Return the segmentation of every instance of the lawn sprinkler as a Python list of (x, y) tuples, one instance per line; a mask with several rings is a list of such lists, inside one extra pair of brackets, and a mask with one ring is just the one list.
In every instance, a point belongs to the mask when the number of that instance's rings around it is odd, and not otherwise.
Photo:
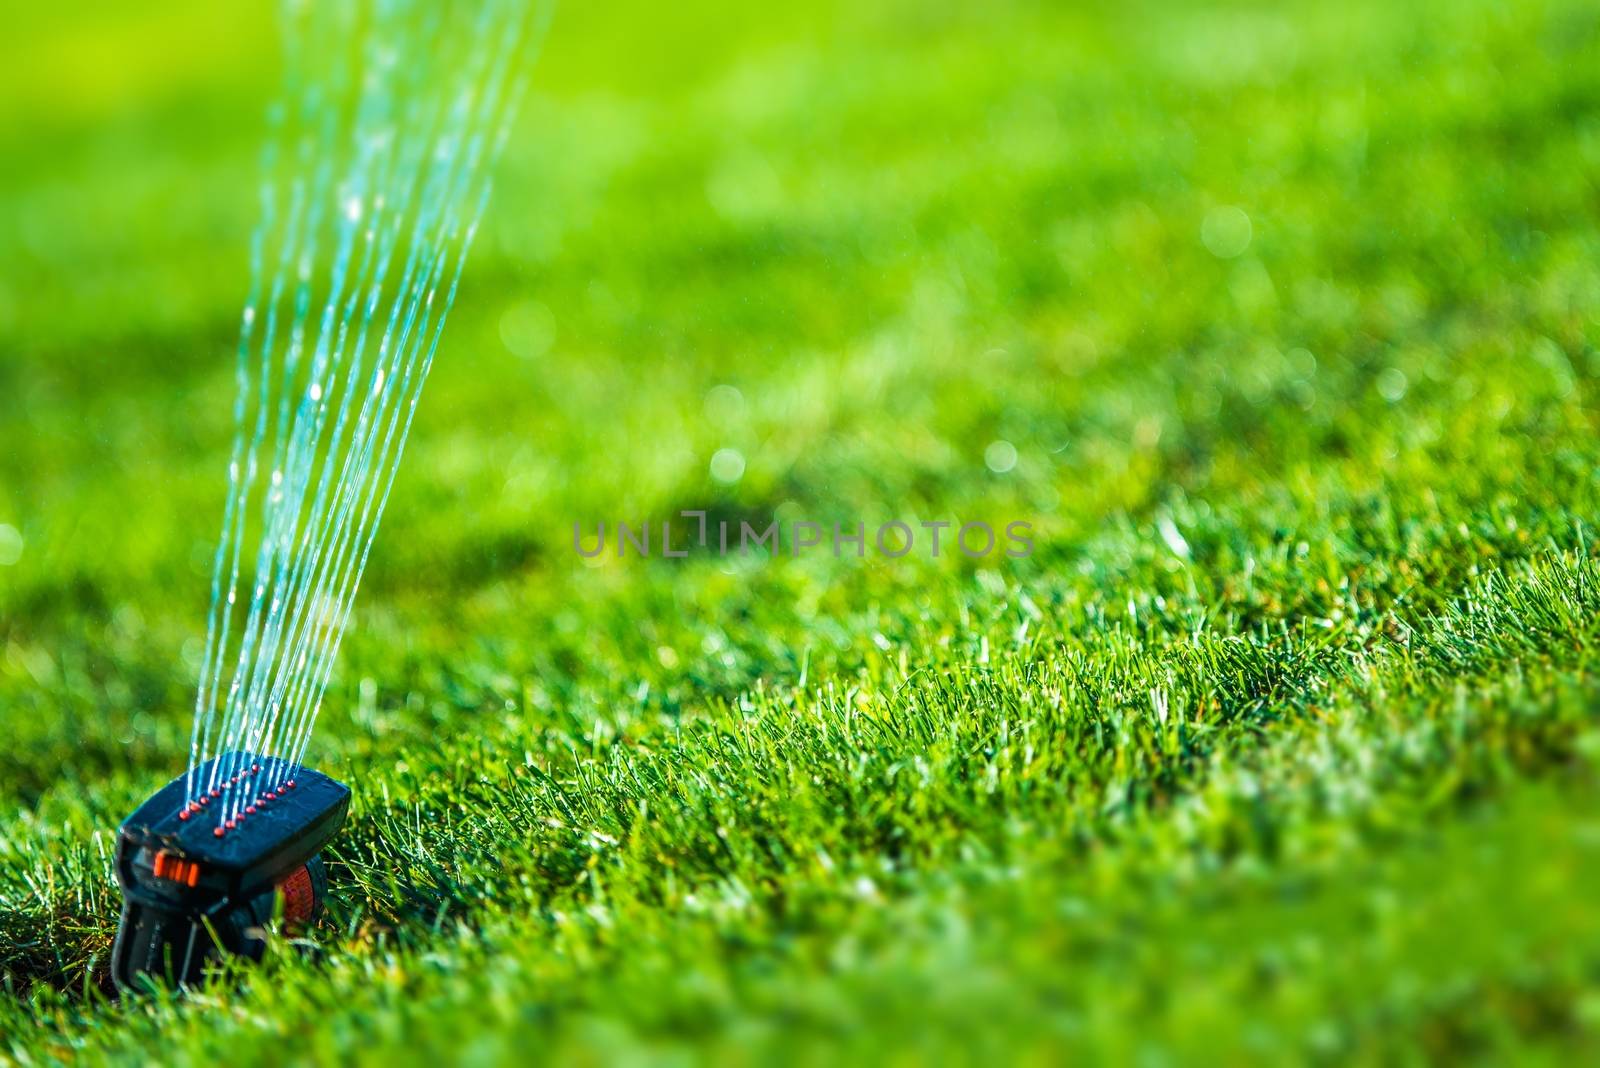
[(265, 950), (271, 921), (278, 917), (289, 930), (307, 925), (320, 913), (328, 881), (320, 852), (343, 824), (351, 793), (346, 786), (317, 771), (236, 753), (220, 756), (175, 779), (142, 804), (120, 827), (114, 863), (125, 901), (111, 959), (112, 977), (121, 991), (143, 988), (153, 979), (187, 986), (199, 982), (207, 965), (228, 954), (259, 961)]
[[(452, 4), (364, 2), (309, 6), (285, 23), (292, 62), (264, 158), (278, 160), (281, 146), (302, 146), (264, 170), (263, 212), (251, 243), (249, 295), (239, 322), (232, 444), (190, 740), (190, 769), (140, 806), (119, 829), (114, 862), (125, 902), (110, 967), (119, 989), (195, 984), (217, 961), (233, 956), (260, 959), (275, 921), (293, 929), (315, 918), (328, 877), (319, 854), (346, 818), (350, 791), (297, 762), (309, 742), (468, 253), (492, 188), (489, 171), (511, 128), (525, 69), (549, 21), (550, 3), (504, 0)], [(241, 560), (258, 564), (241, 582)]]

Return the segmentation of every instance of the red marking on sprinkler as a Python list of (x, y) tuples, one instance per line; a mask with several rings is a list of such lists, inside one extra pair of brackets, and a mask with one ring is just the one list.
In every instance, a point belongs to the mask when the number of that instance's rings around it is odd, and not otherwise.
[(187, 810), (179, 812), (179, 817), (180, 821), (187, 821), (190, 817), (191, 813)]
[(214, 799), (220, 796), (221, 791), (220, 788), (213, 788), (210, 792), (210, 797)]
[(235, 775), (230, 778), (229, 783), (230, 785), (238, 783), (239, 777), (238, 775)]
[(202, 797), (199, 801), (199, 805), (204, 806), (208, 805), (210, 798), (208, 797)]
[(293, 790), (296, 786), (295, 780), (290, 780), (286, 782), (286, 787)]
[(225, 822), (224, 827), (229, 830), (235, 829), (238, 821), (231, 819)]
[(255, 814), (256, 810), (257, 812), (256, 806), (252, 804), (246, 807), (245, 812), (248, 815)]
[(214, 829), (213, 833), (215, 837), (222, 837), (225, 832), (223, 826), (219, 826)]
[(250, 769), (251, 773), (259, 772), (261, 766), (257, 763), (253, 763)]

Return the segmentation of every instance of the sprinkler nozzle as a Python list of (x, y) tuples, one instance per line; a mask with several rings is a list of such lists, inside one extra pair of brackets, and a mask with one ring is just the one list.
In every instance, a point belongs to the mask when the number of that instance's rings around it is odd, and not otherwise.
[[(317, 917), (326, 893), (327, 876), (320, 852), (341, 826), (349, 805), (350, 789), (327, 776), (300, 766), (293, 770), (300, 787), (269, 807), (240, 808), (237, 818), (223, 819), (224, 803), (208, 808), (204, 796), (198, 805), (188, 802), (189, 782), (208, 782), (214, 765), (241, 767), (241, 754), (225, 754), (164, 786), (122, 823), (117, 837), (116, 870), (125, 901), (111, 960), (112, 977), (122, 991), (137, 989), (156, 979), (189, 986), (201, 980), (207, 965), (228, 954), (258, 961), (264, 952), (270, 924), (282, 898), (282, 917), (288, 925), (303, 926)], [(230, 796), (226, 791), (210, 791), (213, 798)]]

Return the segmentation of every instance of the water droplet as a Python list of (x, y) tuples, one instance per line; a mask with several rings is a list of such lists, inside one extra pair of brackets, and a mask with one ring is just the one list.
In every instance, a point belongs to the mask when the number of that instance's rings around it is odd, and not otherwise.
[(1391, 367), (1384, 370), (1377, 376), (1376, 387), (1381, 396), (1386, 400), (1392, 403), (1397, 402), (1405, 396), (1408, 388), (1408, 380), (1404, 372), (1396, 368)]
[(1249, 216), (1242, 209), (1232, 206), (1220, 206), (1207, 213), (1201, 226), (1201, 239), (1204, 246), (1218, 258), (1229, 259), (1242, 254), (1250, 245), (1254, 233)]
[(720, 482), (727, 483), (737, 482), (745, 472), (746, 465), (744, 457), (738, 450), (731, 448), (723, 448), (716, 451), (710, 462), (710, 472), (713, 478)]
[(10, 524), (0, 523), (0, 566), (8, 566), (15, 565), (20, 559), (25, 545), (24, 540), (19, 530)]
[(729, 384), (720, 384), (712, 387), (706, 394), (703, 403), (706, 416), (716, 426), (725, 427), (743, 418), (745, 407), (745, 399), (738, 388)]
[(535, 359), (549, 350), (556, 336), (556, 325), (554, 316), (544, 304), (532, 300), (515, 303), (502, 314), (499, 324), (500, 338), (508, 350), (522, 359)]
[(1001, 439), (991, 442), (985, 451), (984, 457), (985, 464), (991, 471), (1002, 474), (1011, 471), (1017, 463), (1018, 453), (1014, 445), (1008, 441)]

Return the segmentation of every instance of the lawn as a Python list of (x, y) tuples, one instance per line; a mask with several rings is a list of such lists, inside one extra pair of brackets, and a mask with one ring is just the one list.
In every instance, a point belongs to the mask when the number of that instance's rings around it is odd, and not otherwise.
[[(763, 1063), (1549, 1061), (1600, 1057), (1600, 10), (1580, 0), (1065, 5), (1023, 0), (661, 5), (629, 1), (559, 9), (443, 342), (309, 757), (355, 790), (352, 817), (332, 850), (332, 917), (306, 941), (188, 995), (111, 1000), (105, 971), (118, 901), (107, 852), (119, 819), (184, 766), (231, 425), (231, 348), (243, 297), (262, 114), (279, 78), (270, 5), (40, 5), (9, 14), (0, 66), (0, 1059), (175, 1064), (333, 1062)], [(1032, 523), (1033, 554), (579, 556), (573, 524), (669, 518), (687, 509), (737, 521)]]

